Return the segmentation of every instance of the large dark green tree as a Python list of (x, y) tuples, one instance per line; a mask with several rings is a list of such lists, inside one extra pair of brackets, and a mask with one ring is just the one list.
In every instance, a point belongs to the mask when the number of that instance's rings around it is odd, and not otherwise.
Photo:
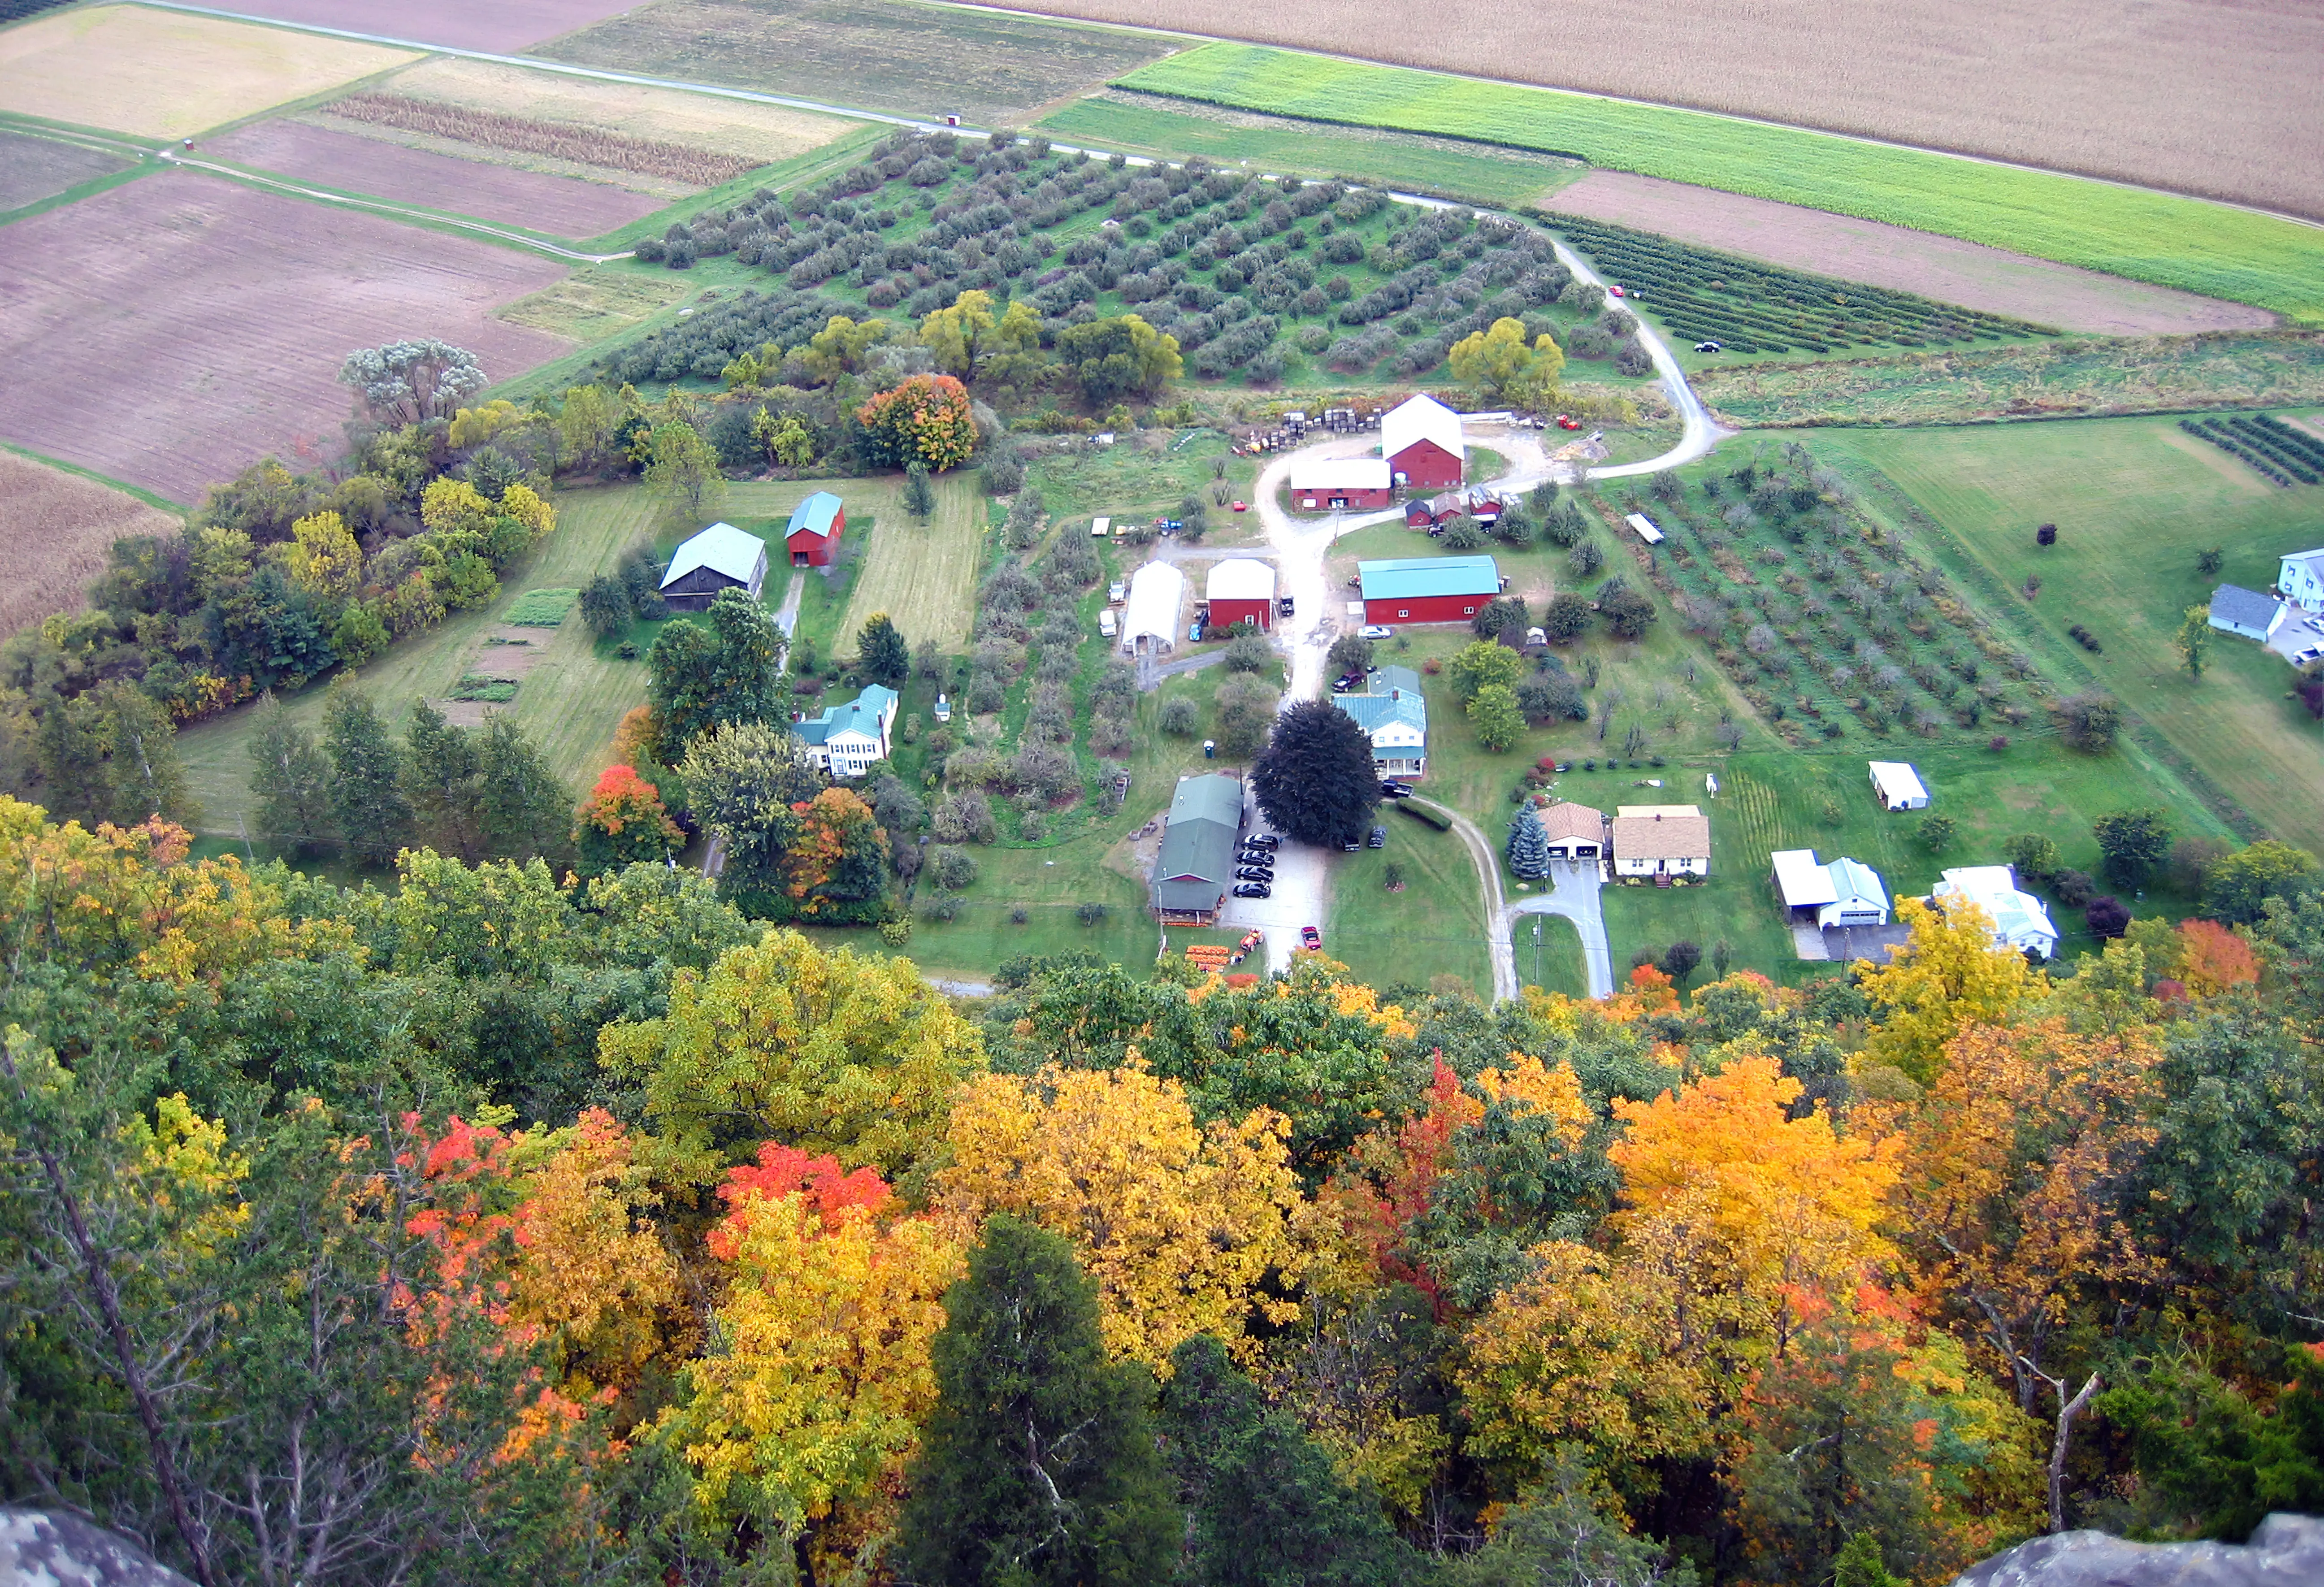
[(1360, 836), (1380, 798), (1370, 739), (1352, 719), (1328, 702), (1311, 701), (1296, 704), (1278, 716), (1270, 740), (1253, 767), (1251, 780), (1261, 808), (1277, 829), (1299, 841), (1333, 845)]
[(571, 796), (549, 770), (540, 752), (512, 717), (503, 713), (493, 713), (477, 743), (479, 812), (485, 852), (490, 857), (520, 860), (563, 853), (567, 850)]
[(1169, 1466), (1189, 1515), (1187, 1579), (1197, 1587), (1397, 1587), (1421, 1574), (1421, 1560), (1386, 1524), (1377, 1500), (1344, 1483), (1325, 1452), (1285, 1412), (1269, 1410), (1253, 1385), (1234, 1368), (1217, 1340), (1204, 1334), (1185, 1342), (1173, 1352), (1173, 1377), (1163, 1398), (1159, 1419)]
[(924, 1587), (1143, 1587), (1170, 1580), (1178, 1553), (1179, 1524), (1145, 1408), (1152, 1384), (1140, 1368), (1107, 1362), (1099, 1333), (1095, 1287), (1078, 1269), (1065, 1240), (1004, 1213), (989, 1219), (968, 1259), (968, 1274), (945, 1296), (946, 1323), (933, 1342), (933, 1358), (940, 1395), (910, 1474), (911, 1492), (899, 1524), (904, 1577)]
[(650, 651), (650, 697), (659, 720), (663, 753), (674, 760), (704, 731), (726, 724), (782, 721), (787, 715), (788, 689), (779, 669), (786, 641), (763, 606), (740, 588), (723, 591), (701, 619), (679, 619), (667, 623)]
[(256, 732), (249, 747), (253, 764), (251, 789), (259, 798), (258, 831), (301, 853), (310, 852), (330, 837), (334, 831), (328, 791), (331, 767), (305, 727), (291, 719), (287, 706), (270, 692), (259, 706)]
[(328, 792), (333, 819), (352, 853), (367, 863), (384, 864), (415, 839), (415, 813), (404, 788), (405, 752), (377, 715), (369, 698), (335, 681), (326, 703), (326, 744), (332, 764)]
[(2152, 871), (2168, 856), (2172, 840), (2169, 812), (2160, 808), (2137, 808), (2107, 813), (2098, 817), (2091, 826), (2103, 857), (2103, 869), (2108, 880), (2122, 887), (2141, 886)]
[(863, 624), (859, 639), (859, 666), (862, 672), (874, 681), (890, 687), (900, 687), (909, 678), (910, 658), (908, 644), (886, 612), (873, 613)]
[(420, 830), (426, 842), (438, 852), (473, 863), (484, 855), (480, 761), (476, 741), (467, 730), (448, 721), (443, 713), (422, 697), (414, 699), (408, 739), (407, 785)]

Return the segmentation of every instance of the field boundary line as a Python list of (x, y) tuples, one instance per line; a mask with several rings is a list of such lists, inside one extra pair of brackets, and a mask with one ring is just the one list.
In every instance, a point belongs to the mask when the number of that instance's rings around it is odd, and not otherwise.
[(595, 254), (572, 250), (516, 232), (427, 210), (392, 205), (380, 200), (356, 198), (263, 175), (208, 161), (188, 159), (164, 149), (160, 157), (167, 166), (211, 173), (231, 180), (301, 198), (376, 213), (392, 218), (469, 232), (569, 261), (601, 264), (632, 255), (627, 253)]
[(161, 496), (147, 488), (133, 484), (85, 466), (61, 459), (10, 440), (0, 438), (0, 449), (29, 460), (88, 480), (129, 495), (155, 509), (182, 517), (190, 516), (193, 508)]

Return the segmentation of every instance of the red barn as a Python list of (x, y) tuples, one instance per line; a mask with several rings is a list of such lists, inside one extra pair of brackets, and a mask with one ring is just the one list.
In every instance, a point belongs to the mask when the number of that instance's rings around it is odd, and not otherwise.
[(1276, 571), (1269, 564), (1246, 558), (1230, 558), (1214, 564), (1206, 577), (1207, 624), (1213, 629), (1247, 620), (1264, 632), (1271, 629), (1276, 609)]
[(1295, 504), (1302, 510), (1372, 509), (1391, 505), (1393, 488), (1390, 465), (1384, 457), (1295, 459), (1290, 475), (1290, 489)]
[(1465, 476), (1465, 445), (1460, 416), (1443, 404), (1424, 394), (1413, 397), (1380, 418), (1381, 451), (1397, 484), (1410, 489), (1439, 489), (1462, 485)]
[(1359, 573), (1366, 624), (1393, 625), (1398, 623), (1465, 621), (1501, 592), (1503, 582), (1490, 556), (1464, 556), (1360, 561)]
[(786, 531), (786, 541), (792, 567), (824, 567), (832, 564), (845, 527), (843, 499), (828, 492), (816, 492), (800, 503), (790, 516)]

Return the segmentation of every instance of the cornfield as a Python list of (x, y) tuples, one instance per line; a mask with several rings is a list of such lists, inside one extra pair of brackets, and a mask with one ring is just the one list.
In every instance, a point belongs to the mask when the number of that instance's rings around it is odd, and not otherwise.
[(181, 527), (178, 520), (117, 490), (5, 451), (0, 451), (0, 637), (83, 604), (85, 586), (105, 568), (107, 550), (116, 539), (135, 535), (174, 536)]
[(495, 149), (543, 155), (601, 168), (633, 172), (706, 188), (718, 186), (754, 168), (751, 161), (663, 141), (635, 137), (383, 93), (368, 93), (350, 97), (327, 106), (331, 115)]

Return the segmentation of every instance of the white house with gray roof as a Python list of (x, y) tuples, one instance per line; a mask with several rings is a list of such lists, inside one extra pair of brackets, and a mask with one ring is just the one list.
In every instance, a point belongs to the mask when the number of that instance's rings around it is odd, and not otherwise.
[(2281, 560), (2277, 591), (2284, 598), (2311, 614), (2324, 614), (2324, 546), (2283, 556)]
[(1417, 674), (1406, 668), (1391, 666), (1375, 669), (1369, 677), (1366, 693), (1332, 696), (1332, 704), (1357, 723), (1372, 741), (1375, 770), (1382, 777), (1417, 778), (1425, 774), (1427, 726), (1426, 706)]

